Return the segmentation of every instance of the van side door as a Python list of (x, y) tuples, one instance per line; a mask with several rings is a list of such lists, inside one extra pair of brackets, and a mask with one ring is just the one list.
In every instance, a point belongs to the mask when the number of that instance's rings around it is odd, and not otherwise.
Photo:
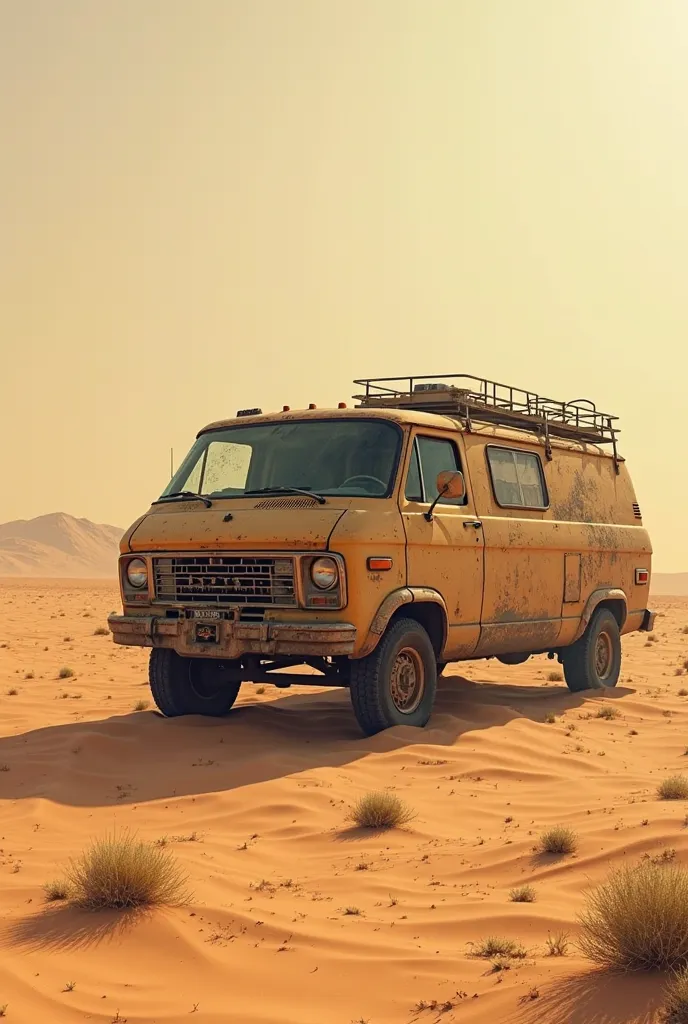
[(537, 445), (518, 440), (495, 439), (487, 442), (484, 436), (467, 435), (465, 440), (479, 517), (483, 523), (485, 554), (485, 580), (480, 642), (476, 653), (480, 655), (542, 651), (556, 646), (562, 623), (562, 597), (564, 590), (564, 560), (558, 523), (552, 521), (542, 451)]
[[(481, 523), (476, 515), (460, 434), (418, 429), (413, 433), (400, 493), (400, 506), (407, 542), (407, 582), (410, 587), (427, 587), (438, 591), (444, 599), (447, 611), (447, 639), (443, 655), (443, 661), (469, 656), (477, 649), (480, 633), (480, 616), (483, 587), (483, 535)], [(436, 480), (439, 473), (446, 470), (463, 471), (467, 492), (463, 499), (440, 498), (429, 522), (425, 517), (437, 494)]]

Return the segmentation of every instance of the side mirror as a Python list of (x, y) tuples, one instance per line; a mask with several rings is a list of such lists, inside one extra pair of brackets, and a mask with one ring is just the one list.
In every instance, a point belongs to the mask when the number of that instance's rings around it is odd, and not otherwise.
[(453, 471), (447, 470), (439, 473), (437, 477), (436, 486), (438, 493), (443, 497), (455, 499), (462, 499), (466, 494), (466, 488), (463, 474), (459, 471)]

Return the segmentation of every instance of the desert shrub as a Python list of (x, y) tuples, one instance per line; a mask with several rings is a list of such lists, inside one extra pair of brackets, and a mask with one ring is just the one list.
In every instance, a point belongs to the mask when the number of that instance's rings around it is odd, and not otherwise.
[(566, 956), (570, 944), (568, 940), (569, 936), (567, 932), (560, 932), (553, 935), (549, 934), (546, 942), (548, 956)]
[(557, 826), (542, 834), (539, 840), (537, 850), (541, 853), (562, 855), (574, 852), (578, 844), (578, 839), (576, 833), (571, 829), (561, 826)]
[(550, 671), (547, 675), (547, 680), (552, 682), (557, 681), (563, 681), (563, 674), (559, 671)]
[(595, 717), (602, 719), (611, 720), (619, 717), (619, 713), (618, 709), (610, 705), (602, 705), (597, 711)]
[(348, 820), (363, 828), (371, 828), (378, 829), (399, 827), (411, 821), (415, 816), (414, 812), (395, 794), (382, 791), (367, 794), (359, 799), (348, 815)]
[(487, 959), (492, 959), (500, 957), (518, 959), (526, 958), (527, 953), (523, 946), (518, 943), (514, 940), (504, 937), (490, 936), (474, 946), (471, 955)]
[(57, 879), (43, 885), (45, 900), (48, 902), (54, 902), (68, 899), (70, 894), (69, 884), (63, 879)]
[(599, 966), (625, 970), (677, 969), (688, 965), (688, 870), (671, 864), (658, 864), (648, 860), (634, 866), (625, 866), (612, 873), (606, 881), (588, 894), (585, 908), (580, 917), (582, 931), (579, 940), (581, 951)]
[(665, 995), (664, 1013), (667, 1024), (688, 1024), (688, 968), (683, 968), (682, 970), (675, 972), (666, 988)]
[(109, 635), (110, 631), (107, 627), (100, 626), (102, 627), (97, 627), (94, 631), (94, 635), (99, 636), (104, 636)]
[(123, 831), (95, 841), (79, 858), (71, 862), (66, 873), (66, 879), (72, 903), (90, 909), (120, 909), (156, 905), (178, 905), (187, 901), (186, 878), (181, 869), (166, 849), (137, 839), (135, 835)]
[(536, 892), (533, 886), (529, 885), (524, 885), (510, 890), (509, 897), (512, 902), (522, 902), (531, 903), (536, 900)]
[(688, 798), (688, 778), (681, 775), (674, 775), (663, 780), (659, 785), (657, 789), (657, 795), (659, 799), (666, 800), (675, 800)]
[(146, 710), (149, 706), (149, 702), (146, 700), (138, 700), (134, 706), (134, 711), (138, 712)]
[(74, 676), (74, 672), (70, 667), (63, 666), (59, 671), (59, 678), (61, 679), (70, 678)]
[(549, 712), (545, 715), (544, 722), (547, 724), (554, 724), (556, 721), (556, 717), (553, 712)]

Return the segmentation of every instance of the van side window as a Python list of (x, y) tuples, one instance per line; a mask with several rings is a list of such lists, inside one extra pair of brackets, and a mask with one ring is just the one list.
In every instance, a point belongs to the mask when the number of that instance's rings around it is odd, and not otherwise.
[(406, 482), (405, 495), (406, 499), (410, 501), (422, 502), (423, 498), (423, 494), (418, 455), (417, 442), (414, 441)]
[(495, 498), (499, 505), (505, 507), (519, 507), (537, 509), (546, 509), (549, 503), (540, 459), (537, 454), (520, 450), (502, 448), (489, 445), (486, 449)]
[[(405, 494), (407, 500), (431, 503), (437, 495), (436, 480), (439, 473), (446, 470), (461, 470), (457, 448), (452, 441), (424, 436), (418, 436), (415, 441), (407, 478)], [(439, 504), (466, 505), (466, 497), (460, 499), (452, 498), (440, 498)]]

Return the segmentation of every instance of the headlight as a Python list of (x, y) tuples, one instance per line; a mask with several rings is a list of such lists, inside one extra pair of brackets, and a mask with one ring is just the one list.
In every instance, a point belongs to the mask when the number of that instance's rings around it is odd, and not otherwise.
[(316, 587), (322, 590), (332, 589), (336, 584), (338, 580), (338, 571), (336, 562), (330, 558), (318, 558), (312, 563), (310, 571), (311, 578)]
[(140, 589), (147, 585), (148, 580), (148, 576), (146, 564), (141, 558), (135, 558), (128, 562), (126, 569), (126, 577), (129, 584), (136, 589)]

